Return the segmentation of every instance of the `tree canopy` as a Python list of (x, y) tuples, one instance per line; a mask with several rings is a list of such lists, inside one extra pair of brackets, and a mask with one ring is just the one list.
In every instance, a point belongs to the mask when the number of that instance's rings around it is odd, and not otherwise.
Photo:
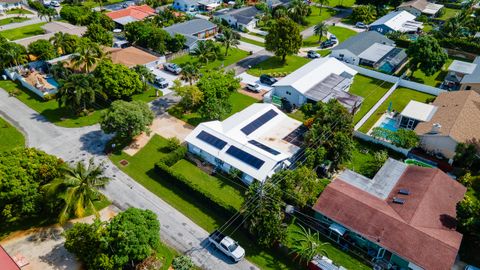
[(113, 35), (101, 25), (98, 23), (92, 23), (88, 25), (87, 30), (83, 36), (88, 38), (94, 42), (107, 46), (112, 46), (113, 40)]
[(38, 60), (49, 60), (54, 58), (58, 56), (58, 54), (54, 47), (50, 42), (46, 40), (41, 39), (33, 42), (28, 45), (28, 52), (33, 55), (37, 57)]
[(282, 58), (282, 61), (285, 61), (286, 56), (289, 55), (296, 54), (299, 50), (302, 45), (302, 37), (300, 33), (299, 29), (296, 23), (289, 18), (281, 17), (273, 22), (269, 31), (265, 39), (265, 43), (266, 49), (275, 53), (275, 55)]
[(138, 21), (130, 23), (125, 26), (125, 36), (128, 41), (133, 44), (153, 50), (163, 55), (167, 50), (167, 46), (170, 41), (170, 47), (171, 46), (179, 46), (181, 43), (179, 38), (173, 43), (171, 43), (171, 38), (170, 34), (161, 28), (150, 22)]
[(411, 43), (407, 50), (407, 54), (410, 58), (410, 67), (414, 73), (418, 68), (426, 74), (424, 75), (430, 76), (442, 68), (448, 58), (447, 54), (434, 37), (425, 35), (419, 37), (415, 42)]
[(139, 76), (136, 72), (121, 64), (115, 64), (110, 61), (101, 61), (95, 69), (93, 73), (99, 84), (102, 88), (104, 93), (112, 100), (121, 99), (127, 99), (136, 93), (141, 93), (144, 88), (141, 80)]

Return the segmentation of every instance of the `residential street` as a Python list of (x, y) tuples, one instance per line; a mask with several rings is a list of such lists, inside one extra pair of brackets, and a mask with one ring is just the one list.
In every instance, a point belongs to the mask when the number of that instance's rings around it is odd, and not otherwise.
[[(213, 248), (210, 247), (208, 251), (202, 248), (205, 244), (208, 233), (174, 208), (147, 190), (111, 163), (109, 159), (103, 153), (103, 148), (109, 137), (102, 132), (98, 125), (80, 128), (69, 129), (56, 126), (15, 98), (9, 96), (6, 91), (0, 88), (0, 115), (9, 121), (25, 134), (28, 146), (35, 147), (57, 156), (71, 163), (79, 161), (85, 161), (93, 157), (99, 162), (103, 162), (106, 168), (105, 174), (112, 179), (104, 191), (114, 205), (121, 209), (125, 209), (129, 207), (135, 207), (152, 210), (157, 214), (161, 225), (161, 230), (160, 234), (163, 241), (182, 252), (187, 252), (198, 265), (205, 269), (237, 269), (252, 270), (258, 268), (246, 260), (236, 264), (232, 264), (229, 259), (217, 254), (212, 256)], [(201, 265), (207, 263), (209, 265)]]

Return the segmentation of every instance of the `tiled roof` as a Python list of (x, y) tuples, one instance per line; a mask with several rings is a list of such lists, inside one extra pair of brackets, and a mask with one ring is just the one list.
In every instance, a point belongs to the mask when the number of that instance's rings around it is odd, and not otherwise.
[(121, 48), (110, 48), (106, 50), (110, 52), (109, 57), (111, 58), (112, 62), (118, 64), (122, 64), (130, 68), (139, 65), (143, 65), (158, 60), (159, 57), (156, 56), (135, 47), (128, 47), (123, 49)]
[(155, 10), (147, 5), (142, 5), (140, 6), (130, 6), (124, 9), (119, 10), (110, 12), (106, 14), (109, 17), (114, 20), (117, 19), (124, 17), (131, 17), (137, 20), (142, 20), (149, 16), (155, 15)]

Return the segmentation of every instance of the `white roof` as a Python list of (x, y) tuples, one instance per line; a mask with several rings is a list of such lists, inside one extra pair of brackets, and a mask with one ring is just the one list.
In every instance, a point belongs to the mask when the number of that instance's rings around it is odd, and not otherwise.
[(480, 32), (476, 32), (474, 36), (474, 38), (480, 38)]
[(400, 115), (410, 118), (425, 122), (430, 121), (433, 116), (437, 110), (437, 107), (433, 105), (427, 104), (411, 100), (403, 110)]
[(290, 86), (294, 88), (299, 92), (303, 94), (330, 75), (333, 74), (339, 75), (345, 72), (353, 76), (358, 72), (349, 67), (342, 62), (332, 57), (326, 57), (313, 60), (303, 66), (287, 76), (272, 85), (275, 86)]
[(389, 13), (372, 23), (371, 26), (380, 25), (384, 25), (396, 31), (406, 32), (411, 31), (415, 31), (419, 26), (420, 28), (424, 25), (420, 22), (414, 21), (416, 17), (412, 14), (406, 11), (395, 11)]
[(422, 14), (423, 13), (431, 15), (435, 15), (438, 11), (444, 7), (443, 5), (439, 4), (431, 3), (429, 2), (425, 8), (425, 9), (422, 10)]
[[(223, 121), (213, 121), (201, 123), (184, 139), (189, 143), (197, 147), (258, 180), (263, 181), (274, 173), (273, 170), (280, 162), (286, 161), (292, 157), (301, 148), (283, 139), (302, 125), (302, 123), (287, 116), (272, 104), (257, 103), (251, 105), (242, 111), (235, 114)], [(233, 146), (263, 161), (263, 164), (258, 169), (250, 165), (227, 153), (227, 150)], [(241, 130), (252, 122), (271, 110), (277, 114), (255, 129), (247, 135)], [(218, 149), (202, 140), (197, 137), (202, 131), (206, 132), (211, 135), (225, 142), (225, 146)], [(271, 153), (256, 146), (249, 142), (254, 140), (279, 153), (276, 154)]]
[(378, 62), (380, 60), (387, 54), (396, 47), (388, 45), (385, 44), (375, 43), (372, 45), (364, 51), (359, 55), (359, 58), (374, 62)]
[(477, 64), (465, 62), (464, 61), (454, 60), (449, 67), (448, 70), (464, 74), (472, 74), (475, 70), (477, 66)]

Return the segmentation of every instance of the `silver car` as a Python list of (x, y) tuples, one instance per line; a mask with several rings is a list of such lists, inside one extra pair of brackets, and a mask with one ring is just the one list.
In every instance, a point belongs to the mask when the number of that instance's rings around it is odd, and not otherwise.
[(260, 86), (257, 84), (252, 83), (248, 83), (246, 87), (249, 90), (253, 92), (259, 93), (260, 91)]

